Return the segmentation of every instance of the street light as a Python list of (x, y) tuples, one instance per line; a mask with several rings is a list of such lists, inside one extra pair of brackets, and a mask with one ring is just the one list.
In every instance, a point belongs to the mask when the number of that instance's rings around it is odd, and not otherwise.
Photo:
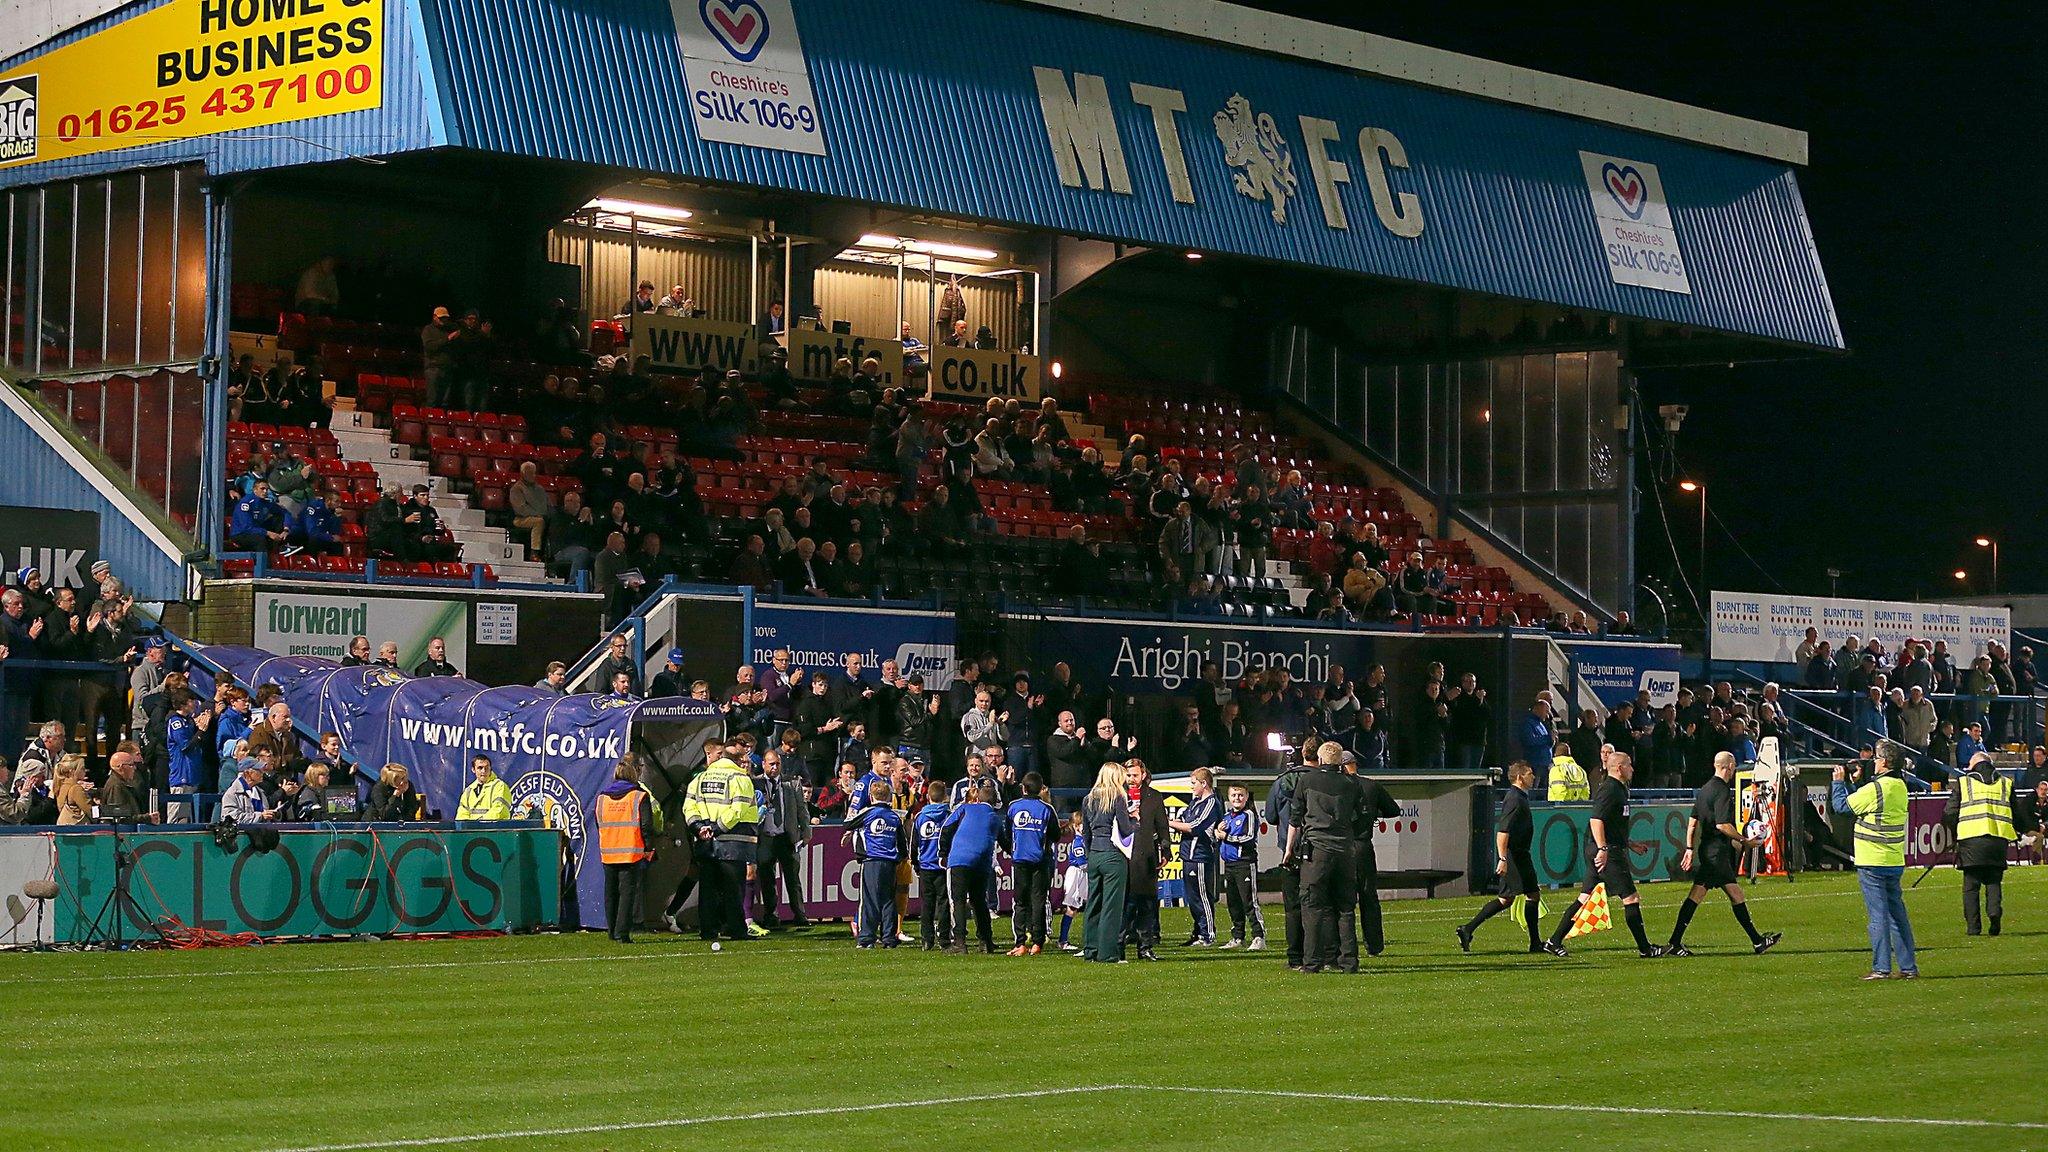
[(1954, 578), (1959, 582), (1967, 582), (1968, 574), (1966, 570), (1958, 569), (1953, 572)]
[(1980, 548), (1988, 548), (1991, 552), (1991, 572), (1988, 593), (1994, 595), (1998, 592), (1999, 554), (1999, 543), (1997, 539), (1984, 536), (1977, 536), (1973, 542)]
[(1703, 587), (1708, 585), (1706, 564), (1707, 520), (1707, 493), (1705, 484), (1689, 479), (1679, 481), (1678, 488), (1685, 493), (1698, 493), (1700, 505), (1699, 534), (1699, 560), (1700, 580)]

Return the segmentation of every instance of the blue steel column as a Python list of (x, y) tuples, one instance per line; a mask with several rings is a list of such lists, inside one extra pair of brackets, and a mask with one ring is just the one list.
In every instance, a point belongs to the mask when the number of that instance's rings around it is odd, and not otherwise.
[(227, 380), (233, 364), (228, 334), (231, 324), (231, 265), (232, 212), (228, 194), (220, 183), (208, 180), (204, 185), (207, 302), (202, 379), (206, 399), (203, 438), (200, 448), (202, 488), (196, 536), (208, 556), (218, 555), (223, 549), (226, 473)]

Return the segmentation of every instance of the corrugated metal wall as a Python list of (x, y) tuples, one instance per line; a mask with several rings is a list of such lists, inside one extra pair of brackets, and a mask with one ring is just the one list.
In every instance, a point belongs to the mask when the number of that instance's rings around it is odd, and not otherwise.
[[(828, 152), (825, 156), (704, 141), (686, 114), (647, 116), (647, 94), (686, 92), (675, 20), (696, 16), (698, 6), (648, 0), (565, 5), (557, 0), (422, 0), (446, 70), (450, 137), (463, 146), (801, 192), (1143, 244), (1232, 253), (1828, 347), (1843, 343), (1794, 177), (1787, 166), (1603, 124), (999, 0), (962, 0), (919, 8), (914, 19), (886, 0), (836, 0), (795, 6)], [(1618, 284), (1610, 276), (1579, 151), (1658, 165), (1691, 281), (1691, 295)], [(1063, 185), (1054, 163), (1032, 67), (1102, 78), (1128, 166), (1128, 193)], [(1274, 126), (1273, 150), (1285, 145), (1296, 181), (1282, 221), (1233, 182), (1246, 177), (1212, 122), (1239, 96)], [(1376, 222), (1358, 133), (1369, 125), (1395, 134), (1410, 166), (1388, 169), (1392, 193), (1417, 197), (1426, 227), (1411, 239)], [(1130, 98), (1132, 83), (1173, 88), (1186, 102), (1178, 121), (1192, 202), (1175, 200), (1160, 159), (1150, 110)], [(1338, 196), (1348, 217), (1344, 228), (1326, 225), (1300, 117), (1327, 118), (1336, 128), (1327, 153), (1351, 171)]]
[(9, 465), (0, 469), (0, 505), (27, 508), (73, 509), (100, 514), (100, 554), (129, 585), (139, 601), (182, 600), (186, 590), (182, 555), (174, 558), (170, 551), (181, 551), (183, 545), (146, 518), (131, 514), (132, 503), (106, 494), (119, 489), (72, 448), (10, 385), (0, 384), (6, 395), (0, 402), (0, 455)]
[[(684, 285), (689, 295), (714, 319), (750, 323), (749, 249), (746, 245), (671, 240), (643, 236), (639, 239), (638, 266), (640, 277), (655, 283), (657, 299), (676, 284)], [(548, 260), (583, 267), (587, 254), (592, 268), (591, 301), (594, 315), (609, 315), (629, 298), (634, 286), (631, 236), (610, 230), (563, 225), (552, 229), (548, 238)], [(779, 281), (771, 294), (780, 295)], [(764, 283), (764, 303), (770, 293)]]
[[(856, 334), (886, 335), (897, 331), (897, 279), (895, 269), (851, 262), (835, 262), (818, 269), (815, 280), (815, 300), (826, 320), (847, 319)], [(1012, 280), (964, 277), (959, 281), (971, 330), (985, 323), (995, 331), (999, 347), (1019, 347), (1018, 289)], [(935, 336), (930, 332), (931, 280), (923, 270), (905, 269), (903, 318), (911, 323), (913, 333), (930, 344)], [(941, 289), (948, 278), (942, 273), (938, 278)]]

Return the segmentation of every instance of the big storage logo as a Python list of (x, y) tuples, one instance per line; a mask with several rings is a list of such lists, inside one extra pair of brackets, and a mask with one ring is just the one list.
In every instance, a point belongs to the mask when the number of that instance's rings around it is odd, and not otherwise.
[(35, 159), (38, 149), (38, 103), (39, 77), (36, 73), (0, 81), (0, 163)]

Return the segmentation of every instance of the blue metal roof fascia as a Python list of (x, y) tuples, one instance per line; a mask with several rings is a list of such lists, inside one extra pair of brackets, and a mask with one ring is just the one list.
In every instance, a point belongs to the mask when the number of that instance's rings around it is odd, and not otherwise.
[[(1376, 275), (1827, 348), (1842, 342), (1791, 170), (1782, 164), (1565, 116), (995, 0), (957, 0), (903, 21), (901, 6), (876, 0), (838, 0), (796, 6), (829, 153), (826, 157), (702, 141), (692, 125), (674, 19), (667, 0), (419, 0), (436, 16), (453, 137), (469, 147), (800, 192), (1139, 243), (1230, 253)], [(1579, 158), (1580, 149), (1658, 165), (1691, 277), (1692, 295), (1614, 284), (1605, 263)], [(1129, 165), (1133, 195), (1064, 188), (1055, 173), (1030, 69), (1035, 65), (1105, 76)], [(1292, 149), (1300, 186), (1283, 225), (1234, 189), (1209, 117), (1235, 92), (1273, 116)], [(1395, 188), (1419, 195), (1428, 227), (1413, 241), (1394, 236), (1375, 223), (1355, 140), (1364, 125), (1386, 127), (1404, 142), (1412, 167), (1391, 172)], [(1198, 204), (1175, 203), (1167, 187), (1149, 112), (1126, 97), (1132, 82), (1180, 88), (1188, 99), (1179, 127)], [(1345, 231), (1325, 226), (1296, 120), (1303, 114), (1334, 120), (1341, 132), (1331, 151), (1351, 166)]]
[[(352, 158), (388, 155), (443, 146), (448, 140), (437, 101), (438, 79), (428, 75), (416, 0), (385, 0), (384, 100), (379, 108), (252, 127), (231, 132), (122, 149), (0, 170), (0, 188), (40, 184), (52, 181), (196, 161), (203, 161), (210, 175), (288, 167)], [(113, 24), (161, 6), (171, 0), (142, 0), (55, 38), (7, 62), (6, 68), (84, 38)]]

